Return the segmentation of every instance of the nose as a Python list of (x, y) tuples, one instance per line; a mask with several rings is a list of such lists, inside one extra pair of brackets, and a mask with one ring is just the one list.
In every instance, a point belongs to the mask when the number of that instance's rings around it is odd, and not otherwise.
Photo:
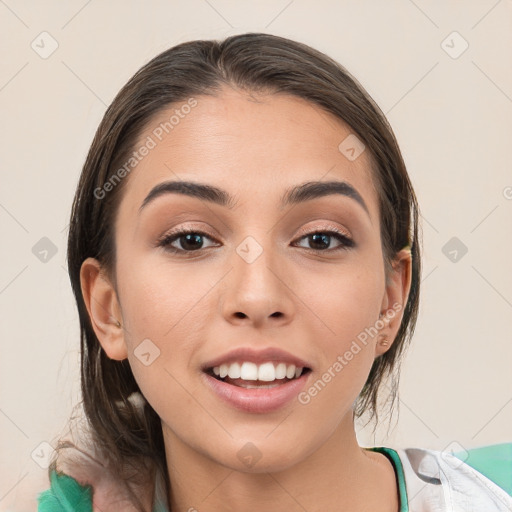
[(276, 257), (271, 257), (270, 250), (263, 250), (256, 259), (246, 258), (242, 250), (234, 253), (231, 259), (232, 268), (223, 284), (220, 300), (221, 314), (228, 322), (238, 325), (250, 325), (257, 328), (284, 325), (292, 321), (294, 314), (294, 295), (289, 282), (289, 276), (284, 269), (284, 265), (279, 264)]

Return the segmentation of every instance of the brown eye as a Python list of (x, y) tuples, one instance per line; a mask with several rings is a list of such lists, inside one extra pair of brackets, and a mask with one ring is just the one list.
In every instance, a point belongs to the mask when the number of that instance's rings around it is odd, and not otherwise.
[[(341, 232), (331, 230), (329, 231), (315, 231), (301, 237), (299, 240), (305, 239), (309, 242), (310, 246), (305, 248), (318, 251), (333, 251), (343, 249), (351, 248), (355, 246), (354, 241)], [(332, 239), (335, 239), (339, 245), (333, 248), (328, 246), (332, 243)]]
[[(210, 236), (205, 233), (195, 230), (178, 230), (165, 236), (158, 244), (158, 246), (162, 247), (171, 252), (192, 252), (200, 250), (204, 248), (204, 239), (214, 240)], [(173, 246), (177, 241), (180, 247)]]
[[(157, 245), (172, 253), (190, 253), (199, 251), (216, 245), (205, 246), (205, 240), (215, 241), (211, 236), (201, 231), (188, 229), (181, 229), (167, 234), (159, 241)], [(341, 250), (351, 248), (355, 246), (354, 241), (342, 232), (332, 229), (323, 231), (319, 230), (313, 231), (300, 237), (299, 240), (306, 240), (308, 247), (300, 246), (314, 251), (324, 252)], [(338, 244), (334, 247), (330, 247), (334, 239)]]

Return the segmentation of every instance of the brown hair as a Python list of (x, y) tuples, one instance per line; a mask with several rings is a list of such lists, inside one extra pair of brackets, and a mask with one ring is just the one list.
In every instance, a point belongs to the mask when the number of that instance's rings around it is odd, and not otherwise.
[(204, 95), (217, 96), (225, 85), (247, 91), (267, 93), (287, 93), (310, 101), (345, 122), (365, 145), (371, 157), (374, 182), (379, 198), (382, 247), (387, 272), (396, 252), (410, 244), (412, 256), (412, 284), (399, 331), (390, 349), (375, 360), (354, 412), (359, 416), (366, 410), (377, 418), (377, 395), (384, 378), (391, 375), (392, 403), (396, 394), (399, 367), (397, 363), (414, 330), (418, 312), (420, 280), (420, 250), (418, 236), (418, 205), (397, 142), (383, 113), (360, 84), (337, 62), (307, 45), (277, 36), (260, 33), (248, 33), (229, 37), (223, 41), (199, 40), (183, 43), (164, 51), (141, 68), (119, 92), (107, 110), (98, 128), (83, 167), (72, 208), (68, 245), (68, 269), (78, 307), (81, 333), (81, 386), (84, 410), (95, 443), (117, 473), (124, 479), (129, 479), (126, 461), (133, 461), (132, 469), (137, 469), (137, 461), (147, 461), (165, 477), (165, 486), (169, 485), (160, 418), (147, 402), (139, 415), (127, 396), (139, 390), (127, 359), (120, 361), (108, 359), (92, 328), (81, 292), (79, 267), (88, 256), (98, 259), (115, 284), (115, 251), (113, 226), (127, 177), (100, 199), (96, 194), (130, 156), (141, 133), (155, 115), (173, 104)]

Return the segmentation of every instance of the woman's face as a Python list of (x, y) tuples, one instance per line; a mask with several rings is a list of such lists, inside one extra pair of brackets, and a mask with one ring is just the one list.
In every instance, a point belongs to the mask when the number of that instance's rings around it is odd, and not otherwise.
[[(101, 344), (113, 359), (127, 358), (143, 394), (161, 418), (166, 441), (192, 450), (226, 466), (246, 471), (275, 470), (288, 467), (317, 450), (338, 429), (352, 424), (352, 407), (365, 382), (374, 358), (384, 351), (378, 343), (384, 337), (392, 341), (400, 324), (401, 311), (375, 335), (380, 313), (400, 308), (406, 298), (402, 273), (386, 283), (380, 233), (378, 197), (373, 185), (370, 159), (346, 125), (307, 101), (288, 95), (254, 96), (228, 89), (218, 97), (196, 97), (196, 107), (180, 110), (181, 103), (159, 114), (141, 136), (135, 150), (146, 143), (150, 149), (127, 178), (115, 225), (118, 314), (123, 327), (121, 342)], [(214, 193), (201, 197), (161, 188), (154, 187), (182, 181), (216, 188), (228, 199), (223, 204)], [(295, 362), (308, 368), (298, 379), (275, 378), (270, 365), (279, 376)], [(300, 187), (312, 182), (339, 184), (328, 193), (317, 193), (321, 187), (301, 195)], [(224, 383), (215, 378), (212, 367), (224, 364), (234, 379)], [(182, 113), (168, 134), (158, 130), (177, 110)], [(192, 231), (192, 235), (171, 237), (177, 229)], [(246, 455), (260, 460), (252, 470)], [(275, 386), (271, 388), (245, 388), (246, 384)], [(236, 362), (245, 379), (238, 379)]]

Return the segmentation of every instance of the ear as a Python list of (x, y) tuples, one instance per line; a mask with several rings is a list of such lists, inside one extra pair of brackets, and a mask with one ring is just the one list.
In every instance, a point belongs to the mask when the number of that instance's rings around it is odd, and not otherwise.
[(81, 265), (80, 275), (82, 295), (95, 333), (102, 347), (109, 358), (116, 360), (122, 360), (127, 358), (127, 350), (124, 337), (123, 322), (120, 307), (115, 289), (98, 261), (93, 258), (87, 258)]
[(385, 353), (390, 348), (394, 341), (398, 332), (403, 316), (410, 290), (412, 274), (412, 259), (410, 247), (407, 247), (398, 252), (392, 263), (392, 268), (386, 280), (386, 286), (381, 308), (380, 319), (384, 325), (380, 331), (375, 349), (375, 355), (376, 357)]

